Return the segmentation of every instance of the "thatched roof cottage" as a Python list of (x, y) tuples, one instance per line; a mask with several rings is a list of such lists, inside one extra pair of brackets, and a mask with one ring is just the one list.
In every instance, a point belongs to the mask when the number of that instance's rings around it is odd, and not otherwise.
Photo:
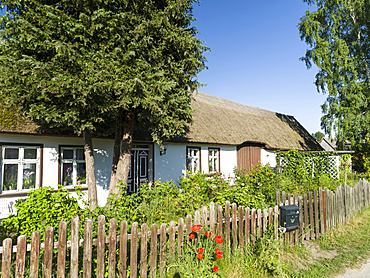
[[(136, 185), (142, 181), (158, 179), (165, 180), (176, 180), (187, 171), (220, 172), (232, 178), (234, 167), (250, 169), (252, 164), (265, 163), (275, 166), (274, 150), (283, 150), (296, 149), (302, 151), (322, 151), (321, 147), (294, 117), (243, 105), (213, 96), (197, 92), (192, 106), (195, 110), (194, 117), (194, 123), (185, 135), (166, 142), (164, 150), (140, 134), (134, 142), (132, 153), (132, 164), (130, 176), (130, 190), (136, 190)], [(40, 128), (36, 125), (21, 119), (14, 121), (6, 115), (16, 116), (16, 111), (11, 112), (2, 109), (0, 127), (0, 160), (1, 164), (0, 183), (0, 217), (6, 216), (9, 212), (9, 204), (17, 199), (24, 197), (29, 189), (45, 186), (51, 186), (55, 187), (59, 184), (64, 184), (72, 190), (76, 184), (82, 181), (85, 167), (83, 152), (83, 138), (62, 133), (53, 134), (40, 132)], [(98, 189), (99, 203), (104, 204), (107, 197), (113, 150), (113, 139), (109, 137), (94, 138), (96, 174)]]

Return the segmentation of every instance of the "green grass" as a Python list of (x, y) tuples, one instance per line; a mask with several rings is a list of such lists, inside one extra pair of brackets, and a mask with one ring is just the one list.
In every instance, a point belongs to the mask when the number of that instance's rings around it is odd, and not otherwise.
[(307, 269), (302, 269), (292, 277), (332, 277), (343, 272), (345, 268), (357, 266), (366, 261), (370, 256), (370, 208), (367, 208), (361, 213), (345, 225), (338, 228), (327, 233), (324, 238), (315, 241), (322, 251), (336, 251), (336, 255), (332, 258), (319, 258), (313, 263), (309, 263), (310, 256), (304, 248), (297, 248), (293, 252), (297, 262), (304, 265)]

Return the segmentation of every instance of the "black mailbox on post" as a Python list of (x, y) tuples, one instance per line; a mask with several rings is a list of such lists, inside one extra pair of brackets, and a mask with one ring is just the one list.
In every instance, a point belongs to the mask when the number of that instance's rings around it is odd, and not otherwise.
[(283, 227), (285, 232), (293, 231), (294, 230), (298, 229), (299, 225), (299, 210), (300, 208), (296, 205), (287, 205), (285, 206), (280, 206), (280, 223), (281, 227)]

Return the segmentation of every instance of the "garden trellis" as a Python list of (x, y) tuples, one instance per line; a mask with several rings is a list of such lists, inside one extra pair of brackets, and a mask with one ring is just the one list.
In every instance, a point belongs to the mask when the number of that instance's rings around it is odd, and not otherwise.
[(321, 176), (323, 174), (327, 174), (332, 179), (338, 179), (340, 170), (340, 156), (335, 154), (324, 152), (315, 153), (309, 152), (299, 152), (294, 150), (287, 152), (278, 152), (277, 159), (277, 164), (282, 166), (282, 171), (298, 173), (297, 172), (303, 171), (307, 176), (312, 178)]

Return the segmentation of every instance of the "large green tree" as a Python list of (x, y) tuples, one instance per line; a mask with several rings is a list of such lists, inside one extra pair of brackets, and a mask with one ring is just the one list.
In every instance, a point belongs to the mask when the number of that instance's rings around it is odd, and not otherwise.
[(191, 90), (197, 88), (196, 74), (204, 68), (205, 59), (203, 54), (207, 49), (195, 35), (197, 31), (192, 26), (192, 4), (197, 0), (104, 0), (100, 1), (64, 0), (55, 1), (27, 0), (7, 0), (0, 3), (7, 7), (7, 15), (0, 19), (1, 37), (3, 42), (0, 47), (0, 64), (2, 71), (0, 83), (9, 104), (18, 107), (21, 112), (32, 119), (46, 124), (50, 127), (61, 128), (69, 127), (75, 134), (84, 135), (90, 205), (93, 209), (96, 205), (96, 193), (92, 138), (92, 134), (97, 133), (101, 126), (116, 126), (116, 130), (110, 193), (116, 193), (115, 186), (118, 180), (123, 180), (127, 183), (133, 134), (135, 127), (145, 128), (151, 138), (159, 144), (168, 138), (183, 133), (186, 127), (191, 122), (192, 110), (189, 103), (193, 98)]
[(298, 26), (301, 37), (309, 46), (303, 59), (309, 69), (314, 64), (320, 69), (316, 76), (316, 84), (318, 90), (328, 95), (326, 102), (322, 106), (323, 115), (321, 124), (326, 133), (335, 135), (340, 143), (349, 139), (354, 146), (360, 142), (370, 130), (370, 86), (370, 42), (369, 38), (370, 32), (370, 3), (366, 0), (302, 0), (312, 6), (313, 11), (309, 11), (302, 17)]

